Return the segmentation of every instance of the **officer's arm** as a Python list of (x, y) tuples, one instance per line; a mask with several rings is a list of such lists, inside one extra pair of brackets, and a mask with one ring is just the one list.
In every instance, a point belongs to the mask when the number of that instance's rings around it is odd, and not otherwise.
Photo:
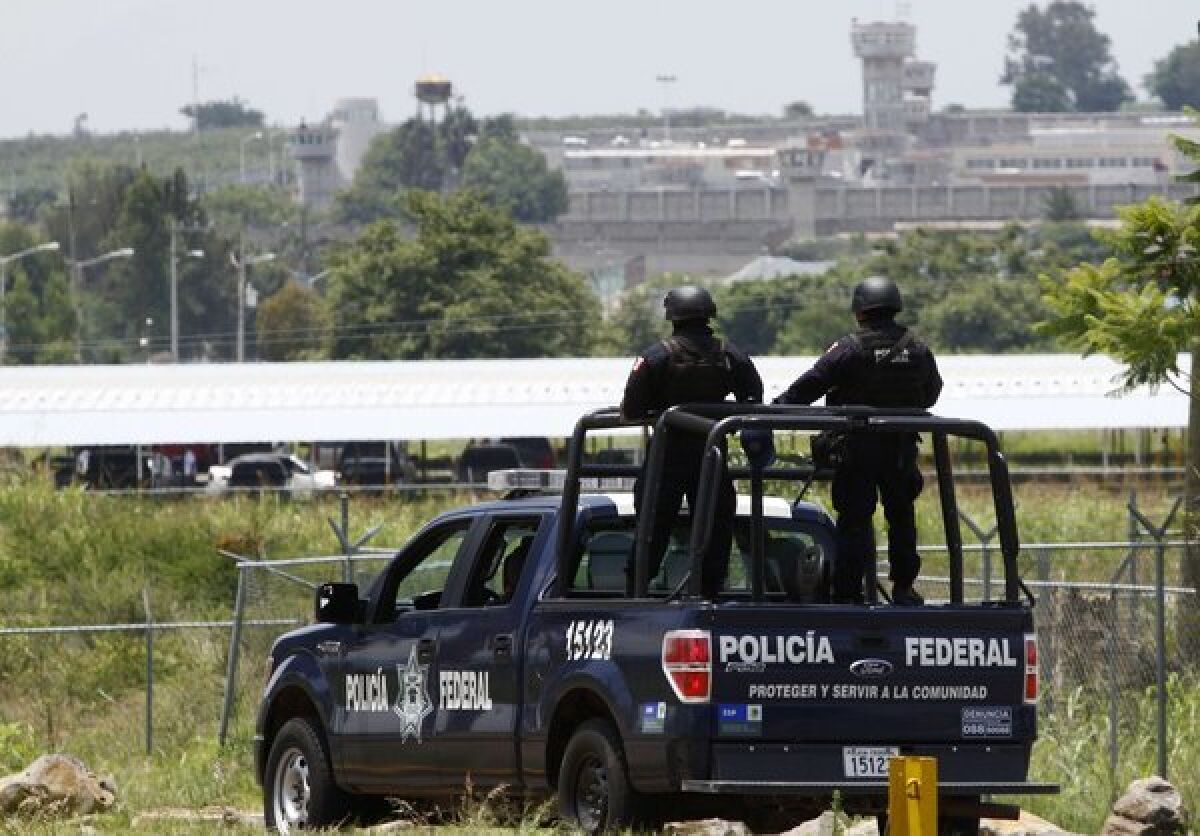
[(655, 393), (658, 389), (658, 364), (653, 356), (642, 355), (636, 361), (628, 377), (620, 409), (622, 417), (626, 420), (642, 420), (653, 410)]
[(780, 404), (810, 404), (826, 394), (845, 375), (845, 367), (854, 354), (853, 348), (844, 339), (836, 342), (820, 357), (812, 367), (793, 382), (774, 402)]
[(746, 403), (762, 403), (764, 392), (764, 384), (752, 360), (744, 354), (738, 352), (732, 354), (734, 361), (732, 367), (735, 388), (734, 395), (739, 402)]
[(925, 403), (922, 405), (930, 409), (937, 401), (943, 387), (943, 381), (940, 375), (933, 352), (927, 350), (928, 373), (925, 388)]

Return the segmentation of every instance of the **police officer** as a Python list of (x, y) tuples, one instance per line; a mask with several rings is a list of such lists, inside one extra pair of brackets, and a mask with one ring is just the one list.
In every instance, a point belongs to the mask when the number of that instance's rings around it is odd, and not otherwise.
[[(833, 478), (832, 497), (837, 515), (837, 556), (833, 572), (833, 601), (841, 603), (862, 603), (865, 562), (876, 559), (872, 520), (878, 492), (888, 525), (888, 545), (893, 604), (920, 607), (924, 599), (912, 588), (921, 566), (916, 547), (914, 503), (924, 484), (916, 462), (918, 436), (914, 433), (851, 434), (846, 441), (845, 455)], [(894, 319), (903, 308), (900, 290), (891, 279), (873, 275), (855, 286), (851, 307), (860, 329), (836, 341), (815, 364), (776, 399), (775, 403), (810, 404), (824, 394), (828, 406), (859, 405), (894, 408), (929, 408), (935, 404), (943, 385), (931, 349)]]
[[(635, 363), (626, 384), (620, 413), (627, 420), (643, 420), (650, 414), (684, 403), (722, 402), (731, 392), (739, 402), (760, 403), (764, 387), (755, 366), (739, 348), (715, 337), (708, 321), (716, 315), (716, 305), (706, 289), (690, 285), (669, 290), (664, 299), (665, 318), (673, 324), (673, 335), (647, 348)], [(704, 449), (704, 437), (672, 429), (667, 433), (661, 489), (655, 510), (649, 554), (648, 577), (656, 577), (668, 546), (671, 530), (686, 495), (690, 509), (694, 509)], [(732, 480), (724, 478), (717, 498), (711, 551), (703, 557), (703, 595), (713, 599), (723, 586), (728, 564), (736, 502)], [(635, 486), (635, 505), (641, 509), (643, 480), (640, 476)]]

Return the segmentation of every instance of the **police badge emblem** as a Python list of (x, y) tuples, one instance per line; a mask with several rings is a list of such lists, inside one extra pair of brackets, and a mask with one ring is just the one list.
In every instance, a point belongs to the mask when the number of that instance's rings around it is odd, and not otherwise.
[(415, 641), (411, 649), (407, 666), (396, 665), (400, 687), (394, 711), (403, 723), (401, 742), (405, 742), (410, 736), (421, 742), (423, 721), (434, 710), (427, 688), (428, 665), (421, 665), (417, 659)]

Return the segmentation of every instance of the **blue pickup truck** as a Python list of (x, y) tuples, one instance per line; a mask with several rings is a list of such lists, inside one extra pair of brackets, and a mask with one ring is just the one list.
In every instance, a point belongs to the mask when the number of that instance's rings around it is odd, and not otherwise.
[[(277, 639), (257, 721), (256, 764), (268, 826), (280, 832), (336, 824), (388, 797), (435, 801), (499, 786), (528, 799), (556, 795), (561, 816), (590, 833), (710, 815), (744, 819), (753, 829), (776, 833), (826, 808), (836, 790), (848, 812), (885, 815), (888, 759), (900, 753), (938, 757), (943, 833), (976, 833), (980, 815), (1013, 815), (1016, 808), (991, 801), (993, 795), (1053, 792), (1055, 786), (1026, 780), (1031, 747), (1036, 736), (1037, 650), (1030, 598), (1017, 573), (1018, 544), (1006, 466), (992, 431), (979, 423), (880, 410), (728, 405), (675, 407), (658, 417), (654, 432), (700, 432), (708, 439), (697, 507), (682, 515), (660, 572), (648, 577), (648, 514), (636, 515), (630, 493), (603, 491), (603, 483), (637, 474), (630, 465), (601, 463), (586, 454), (588, 434), (623, 425), (614, 409), (588, 414), (577, 425), (559, 496), (543, 494), (545, 473), (513, 473), (527, 493), (444, 513), (425, 525), (361, 594), (354, 584), (325, 583), (317, 591), (316, 622)], [(729, 462), (730, 439), (746, 428), (775, 431), (922, 432), (931, 436), (949, 561), (948, 599), (919, 608), (889, 606), (871, 577), (866, 607), (828, 604), (828, 563), (835, 557), (834, 522), (817, 502), (764, 496), (764, 484), (801, 479), (801, 498), (817, 473), (802, 465), (735, 466)], [(966, 601), (950, 447), (951, 437), (970, 438), (986, 447), (1004, 563), (1003, 599)], [(712, 500), (726, 467), (750, 491), (739, 499), (728, 581), (714, 600), (701, 596), (702, 555), (712, 534)], [(651, 443), (644, 478), (649, 503), (661, 482), (663, 446)]]

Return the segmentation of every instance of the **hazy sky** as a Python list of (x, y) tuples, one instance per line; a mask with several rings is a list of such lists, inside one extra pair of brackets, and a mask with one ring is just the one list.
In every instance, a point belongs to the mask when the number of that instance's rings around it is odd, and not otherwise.
[[(412, 113), (411, 82), (423, 72), (447, 74), (476, 113), (514, 112), (525, 115), (616, 112), (705, 104), (747, 113), (777, 113), (788, 100), (805, 99), (822, 112), (857, 112), (860, 107), (860, 73), (849, 44), (850, 20), (894, 19), (899, 12), (918, 26), (918, 56), (938, 62), (935, 108), (954, 101), (973, 107), (1004, 106), (1009, 92), (997, 83), (1007, 34), (1025, 0), (913, 0), (899, 3), (876, 0), (593, 0), (426, 0), (191, 0), (0, 0), (0, 137), (67, 132), (77, 113), (88, 112), (90, 128), (100, 132), (186, 126), (178, 109), (192, 99), (193, 56), (198, 60), (201, 101), (238, 95), (279, 123), (321, 118), (339, 96), (377, 97), (386, 119), (398, 120)], [(1094, 0), (1099, 27), (1110, 35), (1121, 71), (1143, 97), (1141, 78), (1172, 46), (1196, 37), (1197, 0)], [(668, 89), (654, 80), (661, 73), (678, 78)]]

